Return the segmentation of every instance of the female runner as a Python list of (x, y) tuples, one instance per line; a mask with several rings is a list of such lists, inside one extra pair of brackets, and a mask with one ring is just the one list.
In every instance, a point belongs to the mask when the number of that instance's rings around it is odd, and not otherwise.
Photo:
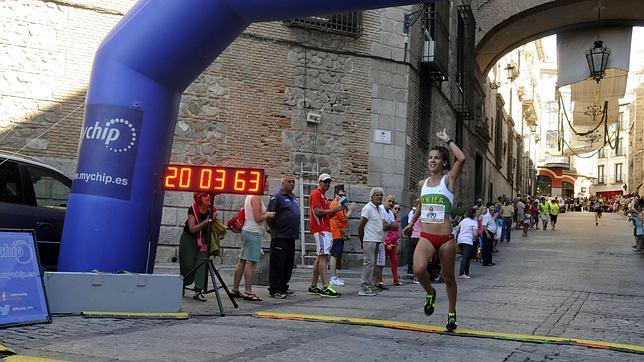
[[(421, 190), (419, 203), (413, 216), (403, 233), (408, 236), (415, 222), (420, 218), (422, 225), (422, 231), (413, 256), (413, 270), (416, 277), (427, 293), (424, 308), (425, 314), (429, 316), (435, 311), (436, 291), (432, 286), (427, 270), (428, 263), (437, 253), (440, 260), (442, 272), (446, 287), (449, 303), (448, 313), (447, 330), (452, 331), (457, 328), (456, 311), (457, 287), (454, 275), (454, 269), (456, 250), (456, 243), (453, 239), (450, 215), (454, 204), (454, 196), (453, 191), (456, 186), (456, 181), (462, 170), (465, 159), (465, 155), (444, 130), (436, 133), (437, 138), (446, 143), (449, 149), (437, 145), (431, 149), (428, 158), (428, 167), (431, 177), (418, 183)], [(454, 166), (450, 168), (449, 150), (455, 155)]]

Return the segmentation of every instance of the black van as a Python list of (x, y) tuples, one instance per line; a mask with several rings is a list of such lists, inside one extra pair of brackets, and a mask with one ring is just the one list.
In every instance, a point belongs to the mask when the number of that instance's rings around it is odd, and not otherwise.
[(0, 228), (21, 229), (35, 229), (41, 265), (45, 270), (56, 271), (61, 238), (67, 202), (71, 188), (72, 180), (59, 171), (38, 160), (24, 156), (17, 156), (9, 152), (0, 151)]

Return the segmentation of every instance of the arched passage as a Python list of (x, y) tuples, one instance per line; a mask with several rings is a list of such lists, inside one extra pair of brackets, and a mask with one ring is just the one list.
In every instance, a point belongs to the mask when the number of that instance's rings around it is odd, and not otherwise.
[[(590, 27), (596, 27), (598, 0), (546, 0), (534, 1), (492, 0), (483, 2), (479, 7), (473, 9), (477, 25), (476, 61), (484, 75), (505, 54), (518, 46), (539, 38), (565, 31)], [(612, 0), (603, 2), (601, 13), (601, 20), (602, 26), (618, 25), (623, 26), (644, 24), (644, 2), (628, 0)]]
[(338, 0), (316, 1), (286, 0), (267, 1), (259, 0), (167, 0), (140, 0), (107, 36), (97, 51), (87, 94), (84, 122), (76, 175), (68, 205), (62, 240), (59, 271), (87, 271), (95, 269), (106, 272), (125, 270), (133, 272), (151, 272), (154, 264), (163, 198), (160, 182), (162, 167), (169, 159), (181, 93), (251, 22), (286, 19), (312, 15), (414, 4), (415, 0)]

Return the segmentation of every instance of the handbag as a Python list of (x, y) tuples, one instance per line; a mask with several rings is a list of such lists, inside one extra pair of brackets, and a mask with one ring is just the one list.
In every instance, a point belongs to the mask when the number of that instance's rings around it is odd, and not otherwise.
[(236, 233), (240, 233), (245, 222), (245, 210), (246, 209), (242, 208), (240, 210), (235, 216), (228, 220), (227, 225), (227, 226), (232, 232)]

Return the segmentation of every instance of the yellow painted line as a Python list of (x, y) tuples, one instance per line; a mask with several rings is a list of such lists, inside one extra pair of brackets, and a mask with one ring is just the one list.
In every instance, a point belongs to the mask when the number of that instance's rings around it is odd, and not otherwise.
[(470, 337), (498, 339), (541, 344), (549, 343), (556, 344), (564, 344), (594, 348), (615, 350), (640, 354), (644, 354), (644, 346), (608, 342), (573, 338), (531, 335), (490, 331), (463, 329), (458, 329), (453, 332), (448, 332), (442, 327), (415, 323), (361, 318), (287, 313), (267, 312), (257, 312), (255, 316), (259, 318), (274, 319), (282, 319), (304, 321), (361, 325), (372, 326), (429, 333)]
[(5, 355), (10, 355), (15, 354), (15, 351), (5, 346), (0, 344), (0, 356)]
[(29, 356), (25, 356), (15, 355), (16, 356), (12, 356), (4, 358), (3, 361), (7, 361), (26, 362), (61, 362), (64, 360), (60, 360), (45, 358)]
[(89, 311), (85, 311), (80, 314), (86, 318), (103, 318), (132, 319), (189, 319), (191, 314), (184, 312), (109, 312)]

